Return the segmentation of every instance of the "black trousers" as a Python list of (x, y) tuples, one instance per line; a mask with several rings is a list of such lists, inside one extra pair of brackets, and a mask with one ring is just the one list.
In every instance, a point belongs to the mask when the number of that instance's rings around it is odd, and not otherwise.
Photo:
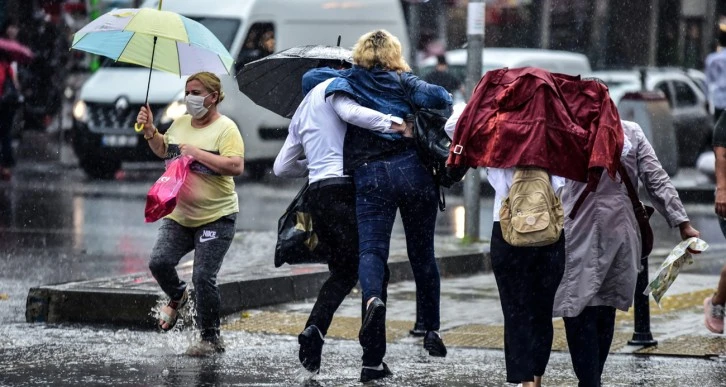
[(603, 369), (609, 352), (613, 337), (616, 311), (614, 307), (606, 306), (588, 306), (577, 317), (567, 317), (563, 318), (565, 326), (568, 345), (575, 373), (579, 381), (578, 387), (600, 387)]
[(564, 273), (565, 257), (565, 246), (564, 231), (558, 242), (545, 247), (516, 247), (509, 244), (503, 239), (500, 223), (495, 221), (493, 226), (490, 252), (493, 272), (497, 283), (504, 319), (504, 344), (507, 379), (508, 383), (519, 383), (534, 380), (534, 376), (542, 376), (548, 363), (553, 339), (552, 314), (555, 294)]
[(5, 106), (0, 105), (0, 167), (12, 168), (16, 162), (13, 154), (12, 143), (12, 134), (13, 122), (16, 110), (15, 107)]
[(352, 182), (333, 177), (335, 184), (315, 183), (311, 184), (308, 193), (308, 207), (312, 218), (315, 231), (320, 241), (325, 244), (329, 256), (328, 263), (330, 275), (322, 286), (315, 304), (305, 326), (315, 325), (323, 335), (326, 335), (336, 310), (358, 281), (358, 267), (359, 263), (357, 223), (355, 205), (355, 188)]

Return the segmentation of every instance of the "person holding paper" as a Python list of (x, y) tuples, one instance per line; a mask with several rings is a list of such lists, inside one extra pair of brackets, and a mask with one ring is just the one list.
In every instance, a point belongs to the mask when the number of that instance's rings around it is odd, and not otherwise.
[[(641, 246), (638, 226), (626, 188), (619, 175), (616, 181), (603, 176), (597, 190), (588, 196), (577, 213), (575, 219), (565, 218), (566, 261), (564, 275), (555, 297), (553, 315), (563, 317), (565, 323), (566, 335), (575, 373), (578, 378), (580, 387), (601, 386), (600, 380), (613, 337), (616, 309), (627, 311), (633, 302), (638, 271), (643, 269), (640, 264)], [(633, 122), (622, 121), (625, 137), (621, 162), (635, 186), (640, 179), (643, 184), (653, 206), (664, 216), (671, 227), (679, 227), (682, 239), (700, 236), (699, 232), (692, 226), (676, 190), (660, 163), (639, 125)], [(566, 214), (570, 213), (575, 203), (585, 188), (585, 184), (568, 180), (562, 193), (562, 203)]]
[[(722, 232), (726, 237), (726, 117), (722, 113), (715, 125), (713, 135), (713, 147), (715, 155), (715, 172), (716, 178), (715, 209)], [(721, 270), (717, 290), (713, 296), (709, 297), (704, 300), (704, 321), (708, 330), (714, 333), (723, 334), (724, 330), (724, 313), (726, 301), (726, 264)]]

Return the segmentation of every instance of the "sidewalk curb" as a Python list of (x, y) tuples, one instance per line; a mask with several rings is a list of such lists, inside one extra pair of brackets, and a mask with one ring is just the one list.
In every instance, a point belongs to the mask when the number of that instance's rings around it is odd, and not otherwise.
[[(156, 320), (152, 315), (151, 311), (165, 295), (157, 288), (152, 289), (133, 289), (121, 287), (102, 287), (97, 285), (104, 280), (95, 280), (34, 287), (30, 289), (26, 301), (26, 322), (34, 322), (54, 324), (67, 323), (97, 324), (144, 329), (155, 329)], [(227, 315), (247, 309), (306, 299), (316, 297), (321, 285), (328, 277), (328, 270), (323, 265), (309, 265), (299, 273), (225, 282), (223, 278), (218, 281), (222, 302), (221, 315)], [(442, 278), (470, 275), (491, 270), (489, 252), (464, 252), (459, 254), (445, 255), (436, 258)], [(390, 283), (414, 279), (408, 259), (388, 261), (391, 274)], [(137, 283), (149, 279), (150, 275), (146, 273), (139, 273), (121, 277), (107, 278), (109, 283)]]

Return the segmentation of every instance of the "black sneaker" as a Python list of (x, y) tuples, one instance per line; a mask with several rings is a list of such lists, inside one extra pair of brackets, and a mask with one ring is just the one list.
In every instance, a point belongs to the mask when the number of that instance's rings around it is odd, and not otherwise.
[(374, 380), (379, 379), (393, 375), (385, 362), (381, 362), (381, 367), (382, 369), (362, 368), (360, 378), (360, 382), (365, 383)]
[(384, 303), (376, 296), (367, 308), (359, 333), (359, 339), (363, 347), (370, 346), (374, 346), (374, 344), (379, 335), (385, 335), (385, 324), (386, 308)]
[(299, 359), (304, 368), (310, 372), (315, 373), (319, 372), (321, 361), (322, 348), (324, 341), (319, 330), (314, 324), (306, 328), (298, 337), (298, 341), (300, 345), (299, 352)]
[(438, 331), (427, 331), (425, 337), (423, 347), (428, 351), (430, 356), (439, 357), (445, 357), (447, 353), (447, 350), (440, 335)]

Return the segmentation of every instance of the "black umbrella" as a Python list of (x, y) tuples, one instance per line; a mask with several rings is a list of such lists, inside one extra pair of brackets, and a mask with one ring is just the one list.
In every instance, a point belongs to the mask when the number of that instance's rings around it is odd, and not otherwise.
[(302, 77), (304, 73), (311, 69), (319, 67), (329, 62), (342, 61), (352, 63), (351, 51), (342, 47), (334, 46), (308, 45), (294, 47), (246, 64), (237, 75), (238, 88), (255, 103), (284, 117), (291, 118), (302, 100)]

